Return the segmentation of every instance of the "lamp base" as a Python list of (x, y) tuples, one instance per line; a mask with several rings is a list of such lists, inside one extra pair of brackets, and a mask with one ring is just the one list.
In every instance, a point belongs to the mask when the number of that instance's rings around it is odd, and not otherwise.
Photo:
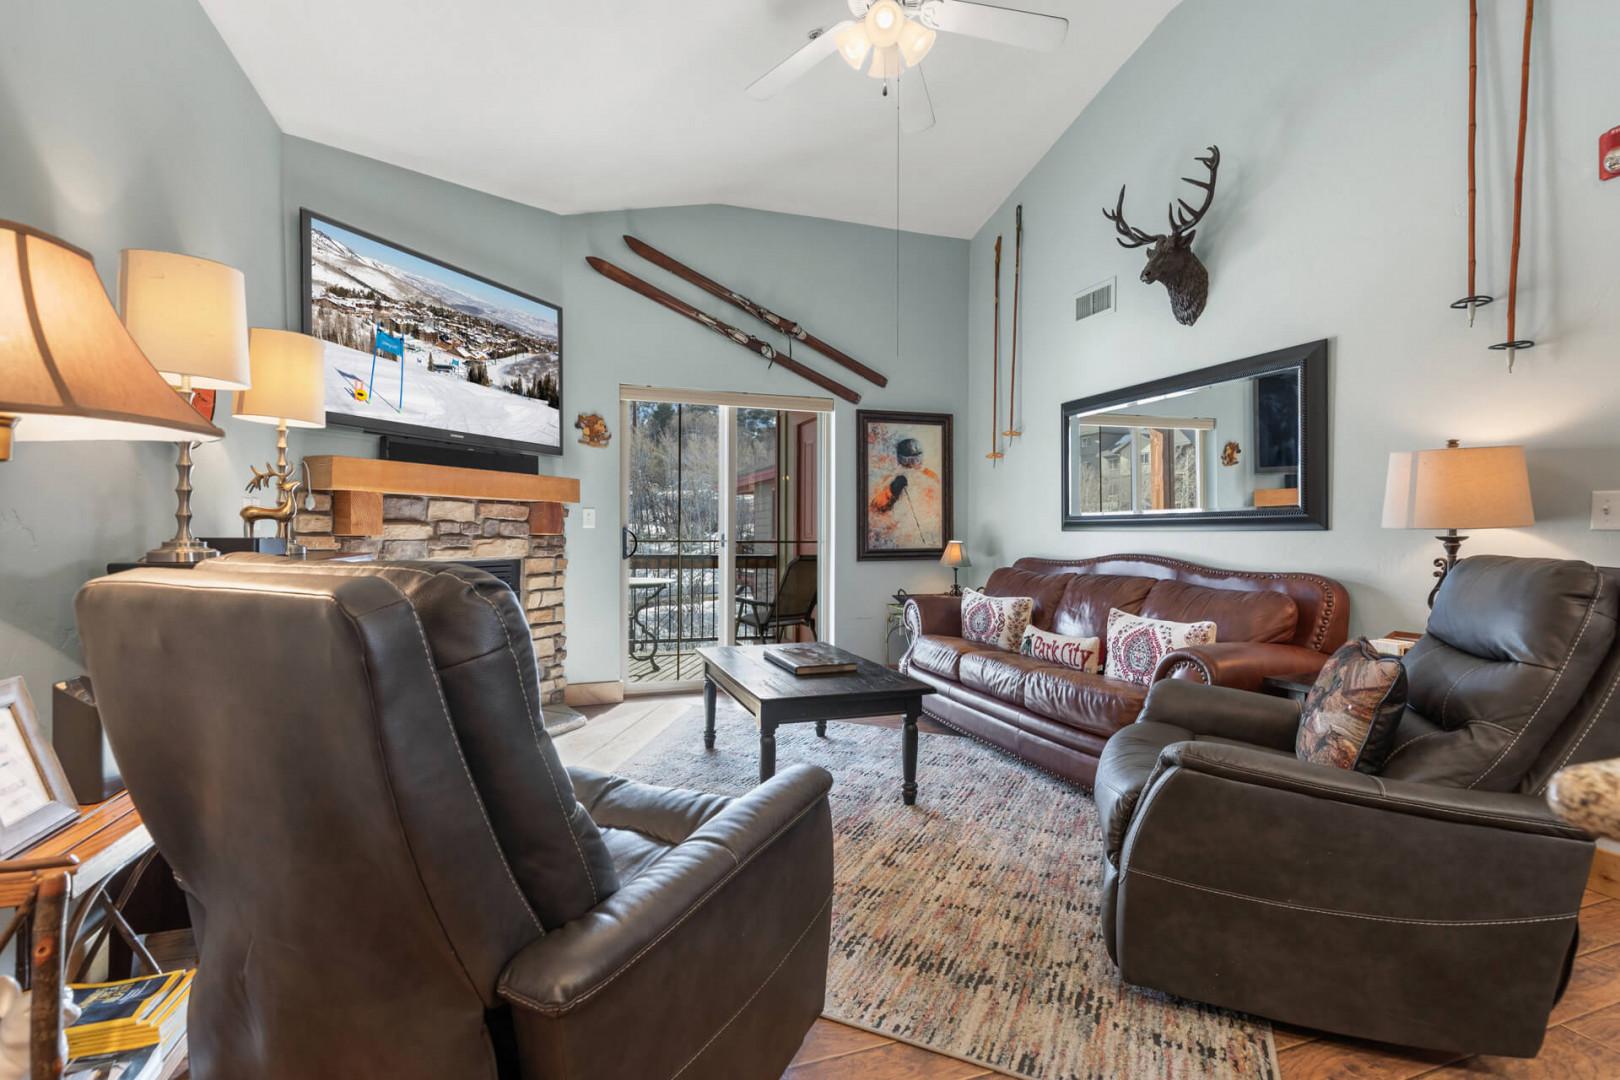
[(183, 541), (172, 539), (147, 552), (141, 561), (145, 564), (158, 565), (194, 565), (221, 554), (218, 550), (199, 540), (191, 539)]
[(13, 430), (18, 418), (11, 415), (0, 415), (0, 461), (8, 461), (11, 456), (13, 437)]
[(190, 497), (192, 492), (191, 477), (193, 465), (191, 456), (192, 442), (184, 441), (177, 444), (176, 469), (177, 473), (175, 518), (177, 523), (176, 535), (150, 551), (143, 558), (143, 563), (154, 565), (194, 565), (220, 555), (219, 551), (193, 536), (190, 525), (191, 520)]
[(1436, 568), (1433, 575), (1437, 580), (1427, 599), (1427, 606), (1432, 610), (1437, 595), (1447, 575), (1456, 565), (1461, 545), (1468, 537), (1458, 534), (1454, 528), (1445, 533), (1436, 537), (1441, 543), (1446, 553), (1444, 557), (1435, 559), (1432, 565)]

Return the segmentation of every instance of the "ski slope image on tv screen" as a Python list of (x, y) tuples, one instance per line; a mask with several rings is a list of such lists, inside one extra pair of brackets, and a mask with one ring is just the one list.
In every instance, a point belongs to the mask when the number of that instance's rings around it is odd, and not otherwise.
[(540, 453), (561, 453), (561, 310), (550, 304), (307, 211), (302, 212), (305, 268), (305, 331), (325, 343), (325, 398), (329, 421), (387, 434), (402, 434)]

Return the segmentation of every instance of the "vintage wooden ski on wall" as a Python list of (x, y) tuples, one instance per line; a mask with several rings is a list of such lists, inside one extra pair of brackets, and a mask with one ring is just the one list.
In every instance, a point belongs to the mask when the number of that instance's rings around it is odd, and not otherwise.
[(992, 450), (986, 457), (993, 461), (1004, 457), (1001, 452), (997, 424), (999, 413), (999, 394), (1000, 280), (1002, 245), (1003, 239), (999, 234), (994, 245), (993, 313), (992, 413), (991, 418)]
[(704, 326), (734, 343), (852, 403), (860, 403), (860, 395), (842, 384), (780, 353), (770, 344), (711, 316), (652, 284), (599, 257), (588, 256), (586, 261), (595, 270), (612, 281)]
[(1015, 209), (1015, 258), (1009, 398), (1009, 415), (1008, 428), (1001, 434), (1010, 440), (1021, 436), (1021, 431), (1017, 427), (1015, 421), (1017, 406), (1017, 374), (1018, 366), (1022, 247), (1023, 230), (1022, 219), (1022, 205), (1018, 204)]
[(631, 250), (643, 258), (742, 310), (880, 387), (885, 387), (888, 381), (885, 376), (854, 359), (835, 347), (809, 333), (803, 326), (762, 306), (630, 235), (624, 235), (623, 239)]

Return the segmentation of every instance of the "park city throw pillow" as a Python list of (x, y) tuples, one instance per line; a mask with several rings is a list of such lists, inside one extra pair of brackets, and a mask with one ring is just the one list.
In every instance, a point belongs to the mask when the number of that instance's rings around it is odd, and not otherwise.
[(1058, 634), (1030, 626), (1025, 629), (1019, 650), (1023, 655), (1076, 670), (1096, 674), (1100, 668), (1100, 640), (1095, 637), (1077, 637)]

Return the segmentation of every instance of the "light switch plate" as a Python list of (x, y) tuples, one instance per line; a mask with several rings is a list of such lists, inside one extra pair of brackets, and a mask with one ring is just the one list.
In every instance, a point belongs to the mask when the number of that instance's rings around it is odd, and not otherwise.
[[(596, 526), (596, 512), (595, 508), (583, 508), (581, 512), (582, 523), (582, 527), (586, 529), (594, 529)], [(1616, 493), (1619, 498), (1620, 493)]]
[(1592, 497), (1591, 528), (1595, 530), (1620, 530), (1620, 491), (1594, 491)]

